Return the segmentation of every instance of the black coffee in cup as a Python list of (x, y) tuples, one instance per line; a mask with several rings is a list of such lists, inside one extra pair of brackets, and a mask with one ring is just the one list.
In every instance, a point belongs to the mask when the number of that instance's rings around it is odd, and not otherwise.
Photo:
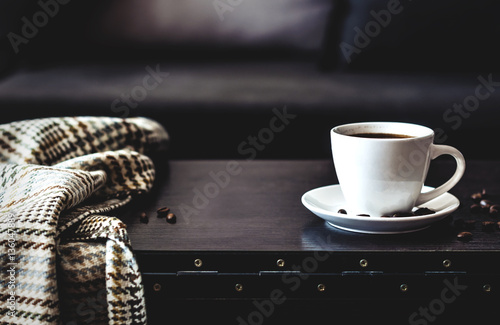
[(413, 138), (413, 136), (411, 136), (403, 134), (383, 133), (358, 133), (356, 134), (355, 134), (350, 135), (356, 137), (369, 138), (378, 138), (383, 139), (402, 138)]

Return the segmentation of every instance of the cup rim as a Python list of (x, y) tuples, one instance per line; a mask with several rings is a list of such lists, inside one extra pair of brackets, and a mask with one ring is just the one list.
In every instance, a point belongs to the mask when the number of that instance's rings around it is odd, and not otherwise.
[[(336, 126), (331, 129), (331, 134), (353, 138), (351, 135), (358, 133), (369, 133), (368, 130), (373, 130), (377, 129), (378, 133), (393, 133), (402, 134), (410, 136), (409, 138), (370, 138), (368, 137), (364, 138), (358, 137), (355, 139), (374, 141), (409, 141), (420, 138), (433, 137), (434, 135), (434, 131), (428, 127), (422, 125), (403, 122), (390, 122), (378, 121), (376, 122), (363, 122), (349, 123)], [(381, 132), (384, 128), (394, 130), (391, 132)], [(359, 132), (359, 130), (363, 130), (366, 132)], [(353, 132), (353, 130), (358, 130), (358, 132)]]

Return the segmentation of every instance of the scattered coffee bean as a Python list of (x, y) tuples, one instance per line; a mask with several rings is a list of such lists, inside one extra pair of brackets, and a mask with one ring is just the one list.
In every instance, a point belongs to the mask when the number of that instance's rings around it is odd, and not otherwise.
[(140, 222), (143, 223), (147, 224), (149, 221), (147, 214), (144, 212), (143, 211), (140, 215)]
[(482, 224), (482, 230), (486, 232), (489, 232), (494, 231), (495, 227), (495, 222), (491, 221), (483, 221)]
[(471, 199), (472, 199), (477, 202), (479, 202), (482, 198), (482, 194), (478, 192), (479, 193), (474, 193), (471, 195)]
[(484, 199), (488, 197), (489, 195), (487, 193), (486, 189), (483, 188), (481, 194), (482, 198)]
[(491, 206), (490, 207), (489, 212), (491, 216), (495, 216), (495, 217), (500, 215), (500, 205), (495, 204)]
[(465, 231), (464, 231), (457, 234), (457, 239), (461, 241), (470, 241), (472, 238), (472, 233)]
[(489, 209), (493, 203), (491, 201), (484, 199), (480, 201), (480, 205), (481, 207)]
[(465, 220), (464, 223), (464, 227), (468, 229), (473, 229), (475, 226), (476, 220)]
[(158, 209), (157, 210), (157, 217), (159, 218), (166, 217), (167, 215), (170, 211), (171, 210), (167, 207), (163, 207)]
[(173, 213), (168, 213), (166, 217), (166, 221), (169, 223), (173, 224), (176, 223), (176, 215)]
[(481, 205), (477, 204), (472, 204), (470, 207), (470, 211), (474, 213), (481, 212), (482, 210), (482, 209)]
[(356, 216), (370, 217), (370, 215), (366, 214), (359, 214)]
[(433, 214), (436, 212), (428, 208), (425, 207), (417, 209), (413, 214), (416, 216), (419, 216)]
[(345, 209), (341, 209), (337, 211), (339, 212), (337, 213), (342, 214), (347, 214), (347, 211)]

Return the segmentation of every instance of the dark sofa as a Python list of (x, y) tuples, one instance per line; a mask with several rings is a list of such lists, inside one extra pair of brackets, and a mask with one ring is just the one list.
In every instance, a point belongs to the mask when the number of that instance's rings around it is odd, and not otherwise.
[(332, 126), (348, 122), (378, 120), (405, 121), (427, 125), (436, 130), (436, 142), (450, 144), (462, 151), (467, 158), (500, 158), (500, 153), (490, 143), (497, 138), (500, 100), (500, 35), (499, 4), (493, 1), (471, 1), (293, 0), (273, 1), (241, 0), (137, 1), (19, 0), (0, 3), (0, 123), (29, 118), (70, 115), (145, 116), (153, 118), (164, 124), (171, 136), (170, 158), (287, 158), (330, 158), (329, 131)]

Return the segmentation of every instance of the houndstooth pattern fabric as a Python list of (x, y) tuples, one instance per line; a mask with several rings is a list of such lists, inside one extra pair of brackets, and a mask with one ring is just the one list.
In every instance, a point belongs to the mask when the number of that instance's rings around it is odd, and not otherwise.
[(0, 319), (1, 324), (146, 324), (145, 303), (141, 277), (124, 224), (117, 218), (108, 215), (115, 209), (124, 206), (136, 196), (151, 190), (154, 179), (154, 164), (145, 154), (166, 148), (168, 134), (158, 123), (144, 118), (69, 117), (37, 119), (0, 125), (0, 283), (1, 290)]

